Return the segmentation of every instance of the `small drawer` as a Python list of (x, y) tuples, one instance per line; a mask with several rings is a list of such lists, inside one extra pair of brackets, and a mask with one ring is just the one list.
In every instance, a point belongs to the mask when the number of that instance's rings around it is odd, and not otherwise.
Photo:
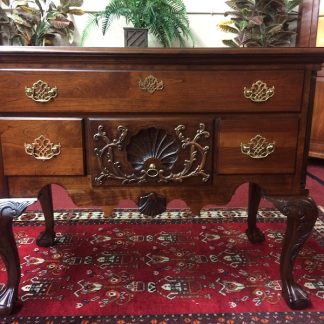
[(262, 112), (299, 111), (301, 108), (304, 70), (227, 70), (193, 71), (146, 71), (48, 71), (44, 72), (28, 71), (2, 72), (0, 83), (0, 111), (21, 112), (36, 112), (42, 109), (47, 112), (60, 112), (64, 111), (93, 113), (98, 112), (114, 112), (119, 113), (128, 112), (133, 108), (137, 112), (150, 113), (163, 112), (167, 113), (174, 112), (181, 113), (194, 112), (199, 113), (203, 110), (207, 112)]
[(217, 172), (221, 174), (244, 174), (277, 173), (294, 173), (295, 169), (295, 165), (299, 124), (298, 117), (274, 116), (265, 115), (259, 117), (225, 118), (221, 120), (219, 125), (218, 152), (216, 153), (217, 167)]
[(82, 119), (34, 119), (28, 118), (24, 119), (0, 118), (1, 145), (4, 171), (5, 175), (9, 176), (28, 175), (32, 176), (37, 175), (44, 175), (48, 176), (55, 175), (84, 175), (84, 165), (82, 141)]
[(93, 184), (98, 186), (105, 185), (157, 185), (192, 184), (203, 184), (210, 183), (212, 171), (212, 155), (213, 121), (196, 116), (193, 118), (187, 117), (176, 118), (146, 117), (100, 119), (94, 118), (88, 121), (89, 144), (90, 149), (87, 153), (89, 161), (89, 172), (92, 176)]

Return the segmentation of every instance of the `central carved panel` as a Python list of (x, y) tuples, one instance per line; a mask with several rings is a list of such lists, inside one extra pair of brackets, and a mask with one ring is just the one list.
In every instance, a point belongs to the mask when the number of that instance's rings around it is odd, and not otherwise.
[[(124, 126), (117, 126), (117, 138), (111, 138), (103, 125), (99, 125), (97, 133), (94, 136), (94, 141), (98, 143), (94, 150), (97, 159), (99, 170), (99, 174), (95, 175), (94, 182), (98, 185), (106, 184), (113, 180), (118, 181), (122, 184), (158, 183), (181, 182), (188, 178), (196, 177), (200, 177), (202, 182), (207, 182), (210, 176), (205, 170), (207, 154), (209, 150), (209, 146), (204, 146), (200, 143), (203, 138), (207, 138), (211, 135), (205, 128), (205, 124), (201, 123), (196, 131), (192, 139), (184, 136), (185, 126), (181, 124), (174, 128), (174, 133), (169, 133), (163, 128), (152, 127), (140, 129), (135, 135), (129, 136), (129, 130)], [(122, 151), (126, 158), (121, 158), (117, 151)], [(131, 165), (131, 172), (128, 171)]]

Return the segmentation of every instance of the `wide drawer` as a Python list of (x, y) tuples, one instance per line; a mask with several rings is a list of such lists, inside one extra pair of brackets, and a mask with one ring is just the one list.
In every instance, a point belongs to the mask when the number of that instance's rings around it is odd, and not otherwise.
[(0, 118), (1, 145), (4, 171), (4, 174), (8, 176), (25, 175), (84, 175), (84, 167), (82, 141), (82, 119), (20, 119)]
[(295, 165), (298, 135), (298, 130), (299, 122), (298, 117), (289, 117), (280, 115), (276, 116), (271, 116), (265, 115), (261, 117), (246, 117), (246, 116), (221, 119), (219, 125), (218, 150), (216, 154), (217, 166), (218, 173), (223, 174), (249, 174), (272, 173), (293, 173), (295, 169)]
[(26, 111), (34, 112), (42, 110), (49, 112), (76, 111), (87, 112), (128, 112), (132, 110), (136, 112), (199, 112), (203, 110), (207, 112), (247, 112), (300, 111), (301, 105), (304, 71), (300, 70), (244, 70), (186, 71), (64, 71), (2, 71), (0, 81), (0, 107), (1, 111), (19, 112)]
[(187, 184), (201, 184), (210, 183), (212, 171), (212, 154), (213, 120), (199, 117), (192, 118), (183, 116), (174, 118), (146, 117), (100, 119), (94, 118), (88, 120), (89, 149), (87, 153), (89, 161), (89, 169), (94, 185), (133, 185), (148, 184), (152, 185)]

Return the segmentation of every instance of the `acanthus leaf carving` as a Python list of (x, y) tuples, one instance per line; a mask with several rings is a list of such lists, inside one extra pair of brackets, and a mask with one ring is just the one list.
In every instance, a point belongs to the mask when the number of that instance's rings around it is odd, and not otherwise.
[[(101, 185), (110, 180), (119, 180), (123, 184), (139, 184), (153, 180), (158, 183), (181, 182), (187, 178), (200, 176), (203, 182), (208, 181), (210, 175), (204, 170), (209, 146), (202, 146), (199, 142), (203, 137), (207, 138), (211, 135), (205, 128), (205, 124), (201, 123), (193, 139), (184, 136), (185, 125), (178, 125), (175, 129), (175, 135), (168, 134), (164, 129), (152, 127), (141, 130), (129, 139), (127, 146), (125, 144), (125, 140), (128, 134), (128, 130), (123, 126), (118, 126), (118, 137), (114, 139), (109, 138), (102, 125), (98, 126), (98, 131), (94, 136), (94, 141), (100, 141), (104, 144), (95, 148), (95, 154), (98, 158), (100, 174), (95, 177), (95, 183)], [(115, 150), (125, 150), (128, 162), (132, 165), (134, 172), (130, 173), (126, 173), (123, 169), (122, 163), (115, 158)], [(183, 169), (178, 172), (172, 171), (179, 156), (179, 151), (189, 149), (189, 157), (183, 161)]]

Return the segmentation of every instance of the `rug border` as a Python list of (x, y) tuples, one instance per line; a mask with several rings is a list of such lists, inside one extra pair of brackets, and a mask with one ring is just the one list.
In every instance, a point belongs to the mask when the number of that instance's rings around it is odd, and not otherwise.
[(6, 320), (0, 323), (28, 324), (83, 324), (87, 323), (96, 324), (112, 323), (121, 324), (139, 323), (156, 324), (178, 323), (189, 324), (206, 324), (229, 323), (238, 323), (242, 324), (246, 323), (265, 323), (269, 324), (273, 323), (316, 324), (320, 323), (324, 321), (324, 312), (318, 312), (293, 311), (289, 312), (259, 312), (237, 313), (220, 313), (198, 314), (193, 314), (189, 313), (185, 314), (142, 315), (119, 315), (97, 316), (60, 316), (38, 317), (17, 317), (11, 316), (0, 318), (0, 320)]

